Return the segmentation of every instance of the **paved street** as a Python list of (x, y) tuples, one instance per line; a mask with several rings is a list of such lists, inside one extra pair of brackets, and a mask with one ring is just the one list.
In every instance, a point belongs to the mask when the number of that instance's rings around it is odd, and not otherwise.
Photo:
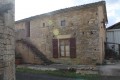
[[(65, 78), (61, 77), (51, 76), (43, 74), (35, 74), (27, 73), (23, 73), (17, 72), (16, 75), (16, 80), (86, 80), (84, 79), (79, 79)], [(120, 76), (108, 76), (110, 77), (106, 76), (102, 76), (97, 80), (120, 80)]]
[(108, 65), (102, 66), (100, 67), (100, 71), (101, 75), (112, 76), (120, 76), (120, 61), (119, 63)]
[(65, 78), (61, 77), (51, 76), (43, 74), (38, 74), (24, 73), (19, 73), (21, 72), (18, 73), (17, 71), (16, 76), (16, 80), (82, 80), (84, 79), (79, 79)]
[[(98, 80), (120, 80), (120, 63), (115, 63), (117, 64), (104, 65), (99, 67), (100, 71), (101, 77), (99, 77), (100, 79)], [(16, 75), (17, 80), (85, 80), (83, 79), (78, 79), (68, 78), (53, 76), (43, 74), (39, 74), (25, 73), (17, 72)], [(48, 69), (52, 70), (56, 70), (56, 68), (59, 69), (68, 69), (66, 68), (71, 67), (67, 65), (60, 65), (54, 64), (52, 65), (47, 66), (39, 65), (26, 65), (18, 66), (19, 68), (22, 67), (27, 67), (32, 69), (41, 70), (48, 70), (46, 69), (50, 70)], [(76, 68), (81, 66), (71, 66), (72, 67)]]

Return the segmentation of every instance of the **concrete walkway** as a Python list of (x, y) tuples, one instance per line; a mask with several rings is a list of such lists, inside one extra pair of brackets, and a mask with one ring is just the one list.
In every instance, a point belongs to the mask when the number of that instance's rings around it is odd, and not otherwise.
[(38, 70), (36, 69), (40, 70), (42, 67), (43, 70), (46, 69), (44, 70), (48, 69), (52, 70), (65, 69), (73, 68), (77, 69), (82, 67), (83, 68), (87, 67), (86, 68), (94, 67), (99, 68), (97, 66), (91, 65), (68, 65), (62, 64), (58, 64), (44, 65), (36, 65), (26, 64), (24, 65), (20, 65), (16, 67), (20, 68), (23, 67), (32, 68)]
[(113, 65), (109, 65), (101, 66), (100, 69), (100, 73), (101, 75), (112, 76), (120, 76), (120, 64), (115, 64)]

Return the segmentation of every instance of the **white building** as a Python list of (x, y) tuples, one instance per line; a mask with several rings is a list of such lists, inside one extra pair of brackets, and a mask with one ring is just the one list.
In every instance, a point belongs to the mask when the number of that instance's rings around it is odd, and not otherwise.
[(117, 23), (111, 26), (107, 29), (107, 43), (110, 49), (112, 49), (116, 52), (117, 52), (118, 55), (120, 55), (120, 22)]

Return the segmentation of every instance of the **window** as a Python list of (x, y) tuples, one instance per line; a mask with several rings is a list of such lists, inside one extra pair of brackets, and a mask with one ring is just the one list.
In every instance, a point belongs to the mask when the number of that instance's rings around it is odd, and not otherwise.
[(76, 39), (75, 38), (72, 38), (68, 39), (60, 39), (59, 42), (59, 47), (58, 44), (58, 39), (53, 39), (53, 58), (65, 57), (76, 58)]
[(93, 31), (90, 31), (91, 36), (93, 33)]
[(61, 22), (61, 26), (65, 26), (65, 20), (62, 20)]
[(25, 23), (26, 29), (26, 37), (30, 37), (30, 21), (28, 21)]
[(60, 50), (60, 56), (63, 57), (69, 57), (70, 55), (70, 43), (68, 39), (64, 39), (66, 40), (60, 40), (60, 46), (59, 46), (60, 48), (59, 52)]
[(43, 27), (45, 27), (45, 23), (43, 23)]

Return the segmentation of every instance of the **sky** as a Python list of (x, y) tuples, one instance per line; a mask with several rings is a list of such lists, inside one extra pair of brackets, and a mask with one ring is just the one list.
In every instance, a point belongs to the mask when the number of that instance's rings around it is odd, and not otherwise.
[[(22, 19), (37, 15), (49, 12), (56, 10), (65, 8), (75, 6), (86, 4), (96, 2), (101, 1), (103, 0), (15, 0), (15, 19), (16, 21)], [(106, 2), (107, 14), (108, 18), (108, 22), (107, 27), (108, 27), (118, 22), (120, 22), (120, 0), (105, 0)]]

